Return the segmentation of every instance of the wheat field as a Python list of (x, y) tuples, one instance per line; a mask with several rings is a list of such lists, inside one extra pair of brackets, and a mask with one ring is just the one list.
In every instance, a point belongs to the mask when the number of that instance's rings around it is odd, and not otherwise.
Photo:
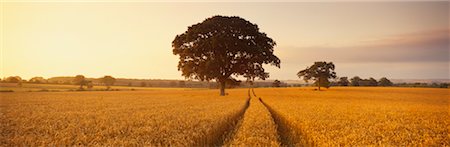
[(80, 145), (123, 146), (150, 145), (165, 146), (169, 145), (178, 146), (212, 145), (225, 129), (226, 131), (229, 125), (246, 104), (246, 98), (237, 94), (224, 97), (217, 96), (216, 91), (198, 90), (183, 91), (179, 90), (169, 91), (107, 92), (75, 92), (5, 93), (1, 93), (1, 114), (0, 118), (1, 130), (1, 137), (0, 142), (1, 146), (35, 146)]
[(426, 146), (449, 146), (449, 98), (450, 89), (414, 88), (352, 88), (334, 87), (324, 91), (315, 91), (311, 88), (255, 88), (253, 93), (248, 89), (230, 89), (227, 96), (222, 97), (217, 95), (217, 90), (201, 89), (174, 89), (138, 91), (55, 92), (22, 92), (0, 93), (0, 146), (108, 146), (293, 146), (409, 146), (413, 145)]
[(449, 89), (410, 88), (332, 88), (326, 91), (316, 91), (306, 88), (293, 88), (291, 89), (255, 89), (261, 96), (273, 112), (279, 123), (283, 125), (281, 134), (285, 134), (285, 141), (290, 144), (320, 146), (366, 146), (370, 145), (383, 146), (409, 146), (413, 145), (426, 146), (450, 146), (449, 127)]

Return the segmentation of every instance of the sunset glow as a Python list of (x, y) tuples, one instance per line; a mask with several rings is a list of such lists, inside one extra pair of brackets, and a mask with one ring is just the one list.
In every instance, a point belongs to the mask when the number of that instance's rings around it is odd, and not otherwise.
[(57, 76), (73, 76), (81, 73), (89, 77), (100, 77), (106, 75), (112, 75), (116, 77), (155, 79), (183, 79), (177, 68), (178, 57), (173, 55), (171, 43), (175, 36), (186, 31), (187, 27), (215, 15), (239, 16), (257, 24), (262, 32), (266, 33), (276, 41), (275, 54), (281, 59), (281, 68), (267, 67), (271, 79), (298, 79), (295, 73), (316, 61), (331, 61), (335, 63), (338, 76), (386, 77), (399, 78), (449, 79), (449, 2), (329, 2), (287, 3), (198, 3), (106, 2), (89, 3), (77, 2), (58, 3), (54, 2), (40, 2), (36, 3), (26, 2), (2, 2), (1, 10), (2, 40), (1, 77), (17, 75), (27, 79), (36, 76), (52, 77)]

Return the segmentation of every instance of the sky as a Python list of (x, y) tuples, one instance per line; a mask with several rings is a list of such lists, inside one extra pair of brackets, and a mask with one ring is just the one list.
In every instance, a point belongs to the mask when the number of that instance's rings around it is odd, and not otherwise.
[(275, 54), (281, 61), (281, 69), (267, 65), (263, 67), (271, 74), (269, 79), (290, 80), (298, 79), (296, 73), (317, 61), (326, 61), (335, 63), (337, 75), (350, 77), (357, 76), (364, 78), (372, 77), (377, 78), (386, 77), (396, 79), (449, 79), (449, 1), (417, 2), (299, 2), (235, 2), (231, 3), (215, 2), (206, 3), (186, 2), (73, 2), (1, 2), (1, 46), (0, 77), (19, 76), (26, 79), (36, 76), (47, 78), (57, 76), (73, 76), (80, 74), (90, 77), (100, 77), (107, 75), (122, 78), (157, 79), (184, 79), (177, 69), (178, 57), (173, 55), (171, 44), (176, 35), (185, 32), (188, 27), (215, 15), (238, 16), (258, 25), (260, 30), (276, 41)]

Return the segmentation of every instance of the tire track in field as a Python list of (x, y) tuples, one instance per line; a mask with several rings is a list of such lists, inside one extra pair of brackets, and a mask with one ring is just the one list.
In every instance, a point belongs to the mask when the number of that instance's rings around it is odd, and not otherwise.
[(246, 103), (242, 109), (240, 111), (233, 115), (231, 121), (226, 122), (222, 125), (218, 127), (217, 132), (221, 135), (216, 135), (216, 137), (212, 137), (215, 139), (213, 139), (214, 141), (210, 143), (195, 145), (193, 146), (224, 146), (226, 140), (235, 134), (237, 129), (242, 123), (243, 118), (245, 113), (249, 107), (251, 98), (250, 95), (250, 90), (249, 88), (248, 95), (249, 97), (247, 98)]
[(281, 144), (281, 146), (295, 147), (296, 146), (315, 146), (312, 144), (304, 142), (306, 141), (305, 136), (303, 133), (299, 132), (294, 129), (295, 127), (291, 125), (287, 119), (280, 115), (271, 107), (266, 103), (260, 97), (259, 100), (269, 111), (277, 126), (277, 131), (280, 138)]
[(248, 95), (250, 98), (250, 105), (243, 117), (243, 118), (239, 124), (235, 129), (233, 134), (226, 139), (223, 145), (226, 146), (281, 146), (280, 139), (277, 130), (277, 126), (274, 120), (269, 111), (257, 97), (253, 89), (252, 88), (248, 90)]

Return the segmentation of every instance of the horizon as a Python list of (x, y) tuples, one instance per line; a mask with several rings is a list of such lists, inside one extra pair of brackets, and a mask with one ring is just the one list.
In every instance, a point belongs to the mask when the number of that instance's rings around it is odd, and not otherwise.
[(305, 3), (300, 2), (260, 3), (247, 2), (215, 3), (179, 3), (125, 2), (119, 4), (111, 2), (86, 3), (30, 2), (1, 2), (1, 70), (0, 77), (19, 76), (25, 79), (40, 76), (47, 78), (61, 76), (73, 76), (81, 74), (87, 77), (99, 77), (110, 75), (117, 78), (148, 79), (163, 79), (184, 80), (177, 68), (178, 56), (173, 55), (171, 43), (175, 36), (184, 32), (190, 26), (215, 15), (238, 16), (258, 25), (259, 29), (277, 42), (274, 51), (281, 61), (281, 69), (265, 65), (265, 69), (271, 74), (268, 80), (302, 80), (296, 77), (296, 73), (317, 61), (334, 62), (338, 76), (369, 78), (410, 79), (449, 79), (449, 1), (433, 1), (431, 2), (327, 2)]

